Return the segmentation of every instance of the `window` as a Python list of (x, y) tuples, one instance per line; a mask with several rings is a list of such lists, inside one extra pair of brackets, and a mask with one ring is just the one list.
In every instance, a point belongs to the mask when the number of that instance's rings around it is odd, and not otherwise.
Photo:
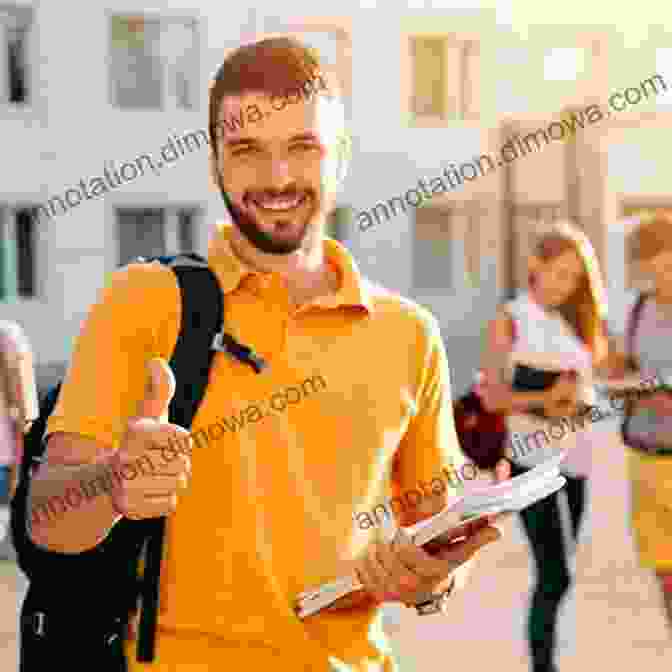
[(445, 94), (446, 86), (445, 58), (446, 38), (411, 38), (411, 52), (413, 79), (412, 101), (411, 105), (412, 113), (416, 116), (446, 118), (446, 98)]
[(414, 285), (416, 289), (449, 291), (453, 292), (464, 289), (477, 288), (481, 282), (481, 258), (486, 251), (481, 246), (486, 242), (481, 233), (481, 227), (488, 222), (489, 211), (487, 206), (475, 200), (463, 201), (423, 206), (416, 210), (413, 264)]
[(195, 245), (195, 229), (200, 210), (196, 208), (173, 208), (149, 207), (145, 208), (119, 207), (116, 211), (119, 247), (119, 265), (125, 265), (139, 256), (150, 257), (171, 254), (196, 252)]
[(195, 235), (194, 224), (196, 217), (196, 210), (178, 210), (178, 227), (179, 251), (183, 253), (191, 253), (196, 251), (195, 246)]
[(453, 228), (451, 223), (452, 213), (449, 207), (427, 205), (416, 209), (415, 214), (415, 235), (413, 243), (413, 285), (415, 289), (424, 290), (453, 290), (453, 269), (454, 241)]
[[(263, 29), (264, 33), (272, 35), (292, 35), (308, 46), (318, 51), (323, 68), (336, 78), (340, 86), (347, 120), (351, 117), (352, 61), (351, 28), (346, 24), (310, 18), (294, 19), (287, 20), (277, 16), (265, 16), (263, 21), (264, 25)], [(256, 21), (251, 19), (250, 24)]]
[(32, 21), (32, 8), (0, 4), (0, 102), (12, 104), (24, 104), (29, 102), (28, 61), (28, 53), (29, 37)]
[(116, 16), (111, 16), (111, 70), (112, 104), (121, 108), (193, 109), (196, 98), (195, 84), (198, 76), (196, 22), (191, 20), (148, 18), (144, 16)]
[(4, 206), (0, 205), (0, 300), (5, 301), (20, 298), (32, 298), (36, 296), (35, 259), (36, 241), (35, 219), (37, 215), (37, 209), (33, 207), (16, 207)]
[(449, 121), (462, 121), (477, 118), (475, 95), (476, 68), (479, 51), (478, 42), (471, 40), (458, 40), (451, 37), (438, 36), (412, 36), (410, 40), (411, 83), (410, 92), (410, 113), (416, 123), (440, 124)]

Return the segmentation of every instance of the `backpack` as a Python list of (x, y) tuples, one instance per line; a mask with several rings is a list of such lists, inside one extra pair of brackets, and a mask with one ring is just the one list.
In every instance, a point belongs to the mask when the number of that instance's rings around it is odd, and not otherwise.
[[(453, 404), (455, 426), (462, 452), (469, 459), (480, 469), (487, 470), (493, 469), (500, 460), (506, 457), (506, 446), (509, 433), (505, 414), (488, 410), (483, 403), (479, 390), (481, 375), (480, 370), (476, 376), (476, 381), (463, 396), (459, 397)], [(518, 339), (518, 327), (513, 317), (509, 315), (512, 345)]]
[[(60, 383), (50, 390), (40, 405), (40, 414), (25, 438), (24, 457), (20, 467), (19, 484), (11, 504), (10, 525), (19, 567), (30, 583), (20, 614), (20, 672), (38, 672), (47, 664), (55, 669), (77, 670), (94, 669), (98, 672), (127, 672), (124, 644), (130, 619), (142, 602), (137, 647), (137, 660), (144, 663), (154, 661), (160, 573), (165, 525), (165, 517), (135, 521), (123, 518), (114, 526), (107, 537), (93, 549), (77, 554), (61, 554), (35, 546), (27, 533), (27, 502), (31, 477), (45, 450), (44, 435), (48, 418), (54, 408), (61, 387)], [(172, 269), (179, 284), (182, 306), (182, 321), (170, 364), (176, 380), (176, 390), (169, 409), (169, 421), (189, 429), (204, 394), (215, 349), (216, 338), (223, 325), (223, 295), (216, 277), (202, 257), (190, 254), (172, 257), (138, 258), (140, 262), (158, 261)], [(138, 563), (144, 551), (144, 576), (138, 576)]]

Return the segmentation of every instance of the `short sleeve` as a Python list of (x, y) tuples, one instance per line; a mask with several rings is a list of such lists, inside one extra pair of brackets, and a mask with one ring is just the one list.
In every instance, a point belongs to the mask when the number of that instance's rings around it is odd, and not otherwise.
[(169, 359), (177, 338), (181, 310), (179, 289), (174, 275), (170, 269), (156, 262), (147, 264), (132, 264), (114, 272), (108, 285), (104, 287), (85, 320), (77, 338), (69, 366), (55, 409), (48, 422), (47, 434), (58, 432), (74, 433), (94, 440), (109, 449), (117, 446), (129, 417), (134, 415), (145, 388), (146, 364), (151, 358), (159, 356)]
[[(450, 385), (450, 375), (447, 357), (437, 321), (430, 315), (426, 320), (425, 355), (422, 360), (421, 384), (416, 412), (397, 450), (392, 476), (395, 489), (406, 492), (418, 487), (421, 482), (430, 483), (434, 479), (439, 479), (456, 489), (457, 478), (451, 475), (467, 461), (460, 447), (455, 427)], [(443, 472), (444, 467), (450, 475)], [(456, 490), (451, 494), (458, 494)]]

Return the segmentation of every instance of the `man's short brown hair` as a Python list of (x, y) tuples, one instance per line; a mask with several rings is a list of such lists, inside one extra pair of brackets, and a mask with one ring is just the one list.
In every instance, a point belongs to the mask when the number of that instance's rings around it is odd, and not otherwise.
[(646, 217), (628, 238), (628, 260), (633, 263), (640, 263), (649, 261), (661, 253), (667, 251), (672, 251), (672, 212), (665, 210), (659, 210)]
[(210, 84), (209, 101), (209, 138), (213, 152), (217, 155), (217, 128), (220, 123), (219, 114), (222, 99), (227, 96), (240, 96), (246, 93), (262, 92), (270, 96), (286, 96), (289, 91), (301, 90), (308, 83), (322, 77), (328, 92), (336, 91), (337, 87), (334, 77), (324, 67), (316, 50), (303, 44), (293, 37), (273, 37), (240, 47), (227, 57), (218, 69)]

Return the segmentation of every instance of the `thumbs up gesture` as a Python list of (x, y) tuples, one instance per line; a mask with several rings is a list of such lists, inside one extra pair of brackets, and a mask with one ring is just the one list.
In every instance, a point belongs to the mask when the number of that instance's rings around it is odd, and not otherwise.
[[(130, 419), (119, 449), (111, 458), (111, 467), (123, 477), (118, 488), (114, 488), (111, 494), (114, 505), (119, 513), (130, 519), (142, 519), (159, 517), (175, 512), (179, 491), (187, 487), (192, 465), (187, 454), (190, 450), (183, 449), (178, 452), (172, 446), (190, 447), (191, 440), (186, 429), (168, 422), (169, 405), (175, 392), (175, 379), (167, 363), (162, 359), (153, 359), (148, 363), (145, 396), (140, 402), (136, 416)], [(170, 445), (172, 454), (168, 456), (166, 449)]]

